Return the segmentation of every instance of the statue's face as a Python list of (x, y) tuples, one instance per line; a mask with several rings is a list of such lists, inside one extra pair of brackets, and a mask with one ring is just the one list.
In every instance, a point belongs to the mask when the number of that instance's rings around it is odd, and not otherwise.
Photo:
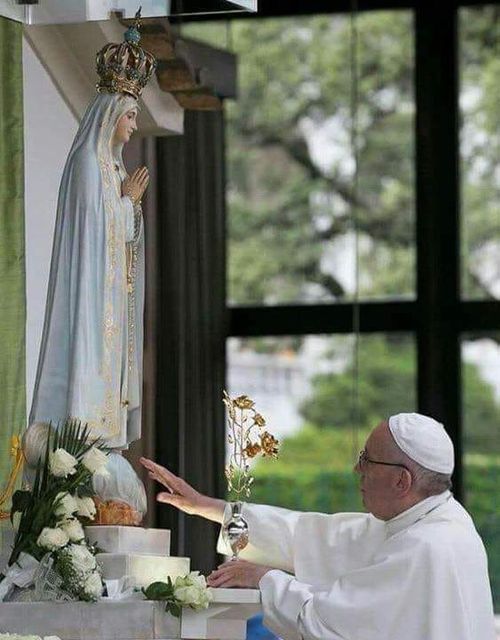
[(137, 124), (136, 120), (137, 116), (137, 109), (131, 109), (121, 116), (116, 125), (114, 136), (114, 142), (116, 145), (121, 144), (125, 144), (129, 141), (132, 134), (137, 128)]

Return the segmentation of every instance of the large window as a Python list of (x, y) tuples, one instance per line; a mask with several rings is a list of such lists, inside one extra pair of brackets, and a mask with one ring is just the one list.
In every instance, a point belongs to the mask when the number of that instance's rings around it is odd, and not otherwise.
[[(256, 498), (293, 507), (329, 510), (360, 507), (351, 470), (356, 452), (370, 427), (392, 412), (417, 409), (443, 420), (454, 441), (457, 454), (454, 492), (472, 514), (488, 550), (496, 610), (500, 612), (500, 527), (496, 495), (500, 466), (499, 332), (500, 328), (500, 138), (498, 123), (500, 59), (500, 3), (456, 9), (453, 3), (414, 3), (413, 10), (363, 10), (355, 18), (343, 13), (233, 21), (230, 25), (189, 25), (188, 33), (231, 48), (239, 57), (240, 99), (227, 106), (228, 214), (227, 308), (231, 323), (228, 338), (228, 380), (231, 391), (251, 393), (284, 442), (282, 459), (277, 464), (256, 465)], [(357, 166), (353, 155), (352, 132), (357, 130)]]
[(228, 288), (229, 304), (261, 304), (306, 303), (352, 299), (356, 285), (356, 258), (359, 251), (359, 292), (366, 298), (414, 296), (414, 287), (413, 62), (412, 18), (410, 12), (364, 14), (358, 21), (358, 124), (359, 143), (358, 190), (354, 188), (355, 165), (352, 142), (352, 34), (349, 16), (325, 16), (267, 20), (258, 22), (259, 46), (255, 46), (255, 22), (232, 23), (232, 41), (239, 56), (240, 98), (228, 108), (229, 212)]
[(462, 292), (467, 299), (500, 298), (500, 132), (499, 125), (500, 85), (498, 81), (500, 70), (500, 6), (487, 6), (479, 8), (467, 8), (460, 11), (461, 90), (460, 101), (462, 116), (461, 142), (462, 196)]
[[(232, 22), (230, 39), (239, 58), (239, 99), (228, 107), (227, 145), (228, 153), (228, 305), (243, 307), (346, 302), (360, 297), (364, 300), (410, 298), (415, 296), (413, 28), (411, 11), (366, 13), (353, 24), (347, 15)], [(283, 440), (282, 459), (274, 464), (257, 463), (254, 500), (308, 510), (353, 510), (361, 507), (353, 465), (369, 431), (384, 415), (416, 408), (415, 352), (413, 336), (389, 335), (364, 335), (357, 345), (355, 336), (299, 335), (228, 340), (229, 389), (235, 393), (250, 393), (268, 419), (271, 430)], [(259, 46), (254, 46), (257, 23)], [(358, 150), (356, 163), (354, 133)]]
[(267, 305), (352, 300), (359, 280), (359, 293), (364, 299), (411, 298), (415, 295), (413, 25), (410, 11), (364, 13), (356, 22), (356, 74), (358, 78), (357, 115), (358, 148), (358, 189), (354, 185), (355, 162), (352, 143), (353, 117), (353, 32), (349, 16), (341, 15), (231, 22), (230, 39), (220, 25), (188, 25), (185, 32), (219, 45), (228, 43), (238, 56), (239, 98), (227, 107), (228, 191), (228, 303), (232, 305)]

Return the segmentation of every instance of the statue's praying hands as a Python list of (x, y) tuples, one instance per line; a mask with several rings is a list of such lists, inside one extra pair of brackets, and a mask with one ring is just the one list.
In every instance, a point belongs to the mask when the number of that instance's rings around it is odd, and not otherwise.
[(149, 173), (147, 167), (143, 166), (135, 170), (132, 175), (125, 178), (122, 183), (122, 195), (130, 198), (134, 206), (140, 203), (149, 182)]

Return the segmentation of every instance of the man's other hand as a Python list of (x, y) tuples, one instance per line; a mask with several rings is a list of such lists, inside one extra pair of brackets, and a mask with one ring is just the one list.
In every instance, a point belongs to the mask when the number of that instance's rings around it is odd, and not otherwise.
[(227, 561), (221, 565), (208, 576), (207, 582), (210, 587), (225, 588), (233, 587), (248, 588), (258, 588), (260, 580), (265, 574), (271, 570), (271, 567), (259, 565), (242, 560)]

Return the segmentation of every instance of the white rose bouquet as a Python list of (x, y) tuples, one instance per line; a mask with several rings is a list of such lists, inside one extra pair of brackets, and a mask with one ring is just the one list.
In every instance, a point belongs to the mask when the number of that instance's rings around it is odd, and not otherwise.
[[(9, 562), (9, 567), (15, 564), (21, 554), (31, 556), (37, 562), (50, 555), (53, 568), (61, 579), (62, 589), (74, 599), (90, 601), (98, 600), (102, 592), (102, 582), (100, 570), (95, 559), (96, 550), (86, 541), (82, 525), (94, 519), (95, 513), (92, 484), (93, 474), (106, 474), (107, 455), (99, 441), (91, 440), (88, 429), (75, 421), (68, 421), (58, 431), (48, 428), (45, 455), (38, 462), (33, 488), (16, 491), (12, 498), (11, 521), (18, 523), (13, 549)], [(3, 592), (8, 592), (6, 585), (0, 582), (0, 600)], [(9, 580), (9, 568), (7, 568), (5, 580)]]
[(179, 617), (181, 613), (182, 607), (188, 606), (193, 609), (197, 610), (206, 609), (213, 598), (211, 590), (207, 585), (205, 577), (198, 572), (192, 572), (185, 576), (176, 578), (173, 583), (169, 576), (167, 583), (163, 582), (154, 582), (146, 588), (142, 590), (147, 600), (157, 600), (166, 602), (166, 611), (171, 613), (174, 617)]

